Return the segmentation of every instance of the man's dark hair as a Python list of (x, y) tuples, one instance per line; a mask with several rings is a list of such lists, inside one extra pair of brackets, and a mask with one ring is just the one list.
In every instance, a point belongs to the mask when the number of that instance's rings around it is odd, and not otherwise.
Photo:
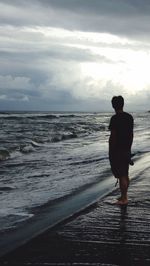
[(121, 96), (115, 96), (113, 97), (111, 103), (112, 101), (112, 105), (115, 110), (119, 110), (123, 108), (124, 104), (124, 98)]

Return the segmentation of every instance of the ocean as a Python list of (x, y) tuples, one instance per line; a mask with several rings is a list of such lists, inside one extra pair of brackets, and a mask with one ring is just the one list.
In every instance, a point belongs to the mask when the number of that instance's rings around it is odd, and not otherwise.
[[(80, 194), (84, 192), (94, 185), (99, 186), (103, 183), (107, 183), (107, 179), (111, 177), (115, 184), (110, 169), (108, 157), (108, 144), (109, 132), (108, 127), (110, 118), (114, 113), (89, 113), (47, 112), (0, 112), (0, 119), (0, 206), (0, 234), (8, 233), (13, 230), (16, 230), (19, 226), (28, 224), (43, 210), (44, 206), (55, 206), (56, 202), (61, 203), (61, 207), (65, 206), (65, 201), (75, 196), (79, 198)], [(132, 113), (134, 120), (134, 142), (132, 147), (133, 159), (135, 162), (146, 153), (150, 152), (150, 113), (147, 112)], [(75, 199), (74, 204), (77, 204)], [(92, 202), (92, 195), (90, 199)]]

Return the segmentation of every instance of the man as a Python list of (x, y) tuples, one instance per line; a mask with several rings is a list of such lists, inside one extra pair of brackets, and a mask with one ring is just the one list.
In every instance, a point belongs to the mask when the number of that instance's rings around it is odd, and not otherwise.
[(121, 96), (114, 96), (112, 99), (112, 106), (114, 109), (116, 114), (112, 116), (110, 122), (109, 129), (111, 132), (109, 140), (109, 158), (112, 172), (115, 177), (115, 178), (119, 179), (119, 184), (120, 188), (121, 196), (116, 203), (117, 204), (121, 205), (125, 205), (128, 203), (128, 199), (127, 194), (129, 183), (129, 164), (132, 164), (131, 159), (131, 148), (133, 140), (133, 117), (129, 114), (123, 111), (124, 101), (123, 97)]

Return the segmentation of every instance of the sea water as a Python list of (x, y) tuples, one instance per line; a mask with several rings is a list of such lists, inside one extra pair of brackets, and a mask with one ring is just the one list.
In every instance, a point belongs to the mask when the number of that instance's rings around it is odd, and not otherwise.
[[(18, 227), (22, 222), (27, 221), (38, 213), (43, 206), (52, 205), (57, 201), (65, 201), (65, 198), (70, 197), (75, 194), (85, 191), (94, 184), (100, 184), (112, 175), (110, 169), (108, 157), (108, 143), (109, 133), (108, 126), (112, 113), (77, 113), (35, 112), (1, 112), (0, 115), (0, 212), (0, 231), (1, 233)], [(141, 113), (132, 113), (134, 120), (134, 141), (132, 149), (135, 160), (144, 153), (149, 152), (150, 134), (150, 112)]]

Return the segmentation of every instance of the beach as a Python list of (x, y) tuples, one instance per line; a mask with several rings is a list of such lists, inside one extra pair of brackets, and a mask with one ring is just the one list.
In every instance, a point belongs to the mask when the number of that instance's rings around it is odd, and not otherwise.
[[(13, 113), (5, 112), (0, 114), (1, 129), (0, 130), (0, 177), (0, 199), (1, 203), (0, 216), (0, 254), (3, 264), (8, 261), (8, 265), (11, 265), (9, 258), (11, 253), (14, 252), (12, 256), (18, 260), (14, 263), (22, 264), (29, 263), (27, 256), (31, 261), (36, 260), (35, 266), (42, 261), (33, 257), (42, 252), (47, 252), (49, 266), (53, 261), (51, 256), (55, 254), (60, 264), (67, 260), (59, 258), (59, 252), (63, 250), (64, 256), (60, 253), (62, 257), (68, 257), (68, 263), (75, 263), (76, 259), (76, 252), (80, 254), (80, 250), (75, 246), (77, 242), (65, 242), (68, 238), (67, 229), (62, 229), (57, 225), (64, 224), (64, 228), (68, 228), (68, 221), (78, 221), (89, 208), (93, 219), (85, 216), (84, 221), (90, 221), (91, 231), (90, 235), (86, 230), (87, 239), (79, 239), (79, 247), (82, 242), (100, 243), (107, 247), (107, 237), (105, 242), (105, 232), (109, 235), (110, 231), (103, 231), (103, 226), (98, 223), (103, 220), (105, 225), (111, 219), (109, 215), (112, 211), (112, 215), (119, 225), (120, 209), (112, 204), (116, 194), (117, 194), (115, 185), (116, 181), (112, 175), (108, 157), (108, 143), (109, 133), (108, 126), (112, 113), (63, 113), (41, 112), (23, 112)], [(149, 201), (147, 189), (149, 188), (148, 180), (149, 174), (149, 135), (150, 131), (149, 122), (149, 112), (133, 113), (134, 121), (134, 139), (132, 151), (134, 166), (130, 166), (130, 171), (131, 185), (129, 191), (129, 203), (127, 210), (131, 210), (130, 215), (136, 213), (144, 217), (141, 209), (133, 206), (134, 198), (136, 194), (144, 198), (142, 201), (143, 206), (148, 206)], [(62, 248), (69, 244), (74, 255), (72, 261)], [(78, 235), (86, 236), (82, 229), (90, 226), (81, 222), (77, 227)], [(83, 262), (89, 263), (89, 256), (95, 264), (95, 255), (90, 254), (85, 244), (85, 252), (87, 252), (87, 260), (83, 258)], [(44, 235), (46, 243), (50, 246), (51, 253), (42, 241)], [(148, 235), (148, 231), (143, 231), (142, 242)], [(32, 248), (29, 257), (27, 251), (30, 244)], [(76, 229), (71, 228), (72, 235), (76, 235)], [(51, 249), (56, 238), (56, 245), (58, 248)], [(138, 185), (140, 181), (142, 185), (135, 189), (134, 183)], [(148, 214), (145, 218), (145, 224), (149, 222)], [(92, 229), (100, 230), (98, 234)], [(40, 254), (43, 261), (44, 261), (43, 253)], [(37, 248), (32, 244), (36, 242)], [(19, 262), (20, 253), (22, 261)], [(133, 216), (134, 220), (140, 219)], [(98, 240), (101, 235), (103, 240)], [(58, 232), (54, 230), (58, 226)], [(62, 238), (61, 230), (64, 231)], [(113, 238), (116, 234), (112, 232)], [(82, 259), (80, 255), (78, 262)], [(92, 247), (90, 243), (90, 248), (92, 251)], [(35, 248), (36, 252), (32, 252)]]
[(129, 190), (129, 202), (127, 206), (117, 206), (113, 203), (119, 192), (117, 187), (113, 192), (109, 193), (83, 210), (79, 212), (39, 235), (18, 248), (2, 257), (0, 261), (1, 265), (149, 265), (150, 261), (150, 257), (149, 253), (150, 249), (150, 231), (149, 226), (150, 216), (149, 212), (150, 202), (149, 190), (150, 186), (149, 182), (150, 174), (150, 154), (147, 154), (136, 163), (135, 169), (131, 171), (131, 180)]

